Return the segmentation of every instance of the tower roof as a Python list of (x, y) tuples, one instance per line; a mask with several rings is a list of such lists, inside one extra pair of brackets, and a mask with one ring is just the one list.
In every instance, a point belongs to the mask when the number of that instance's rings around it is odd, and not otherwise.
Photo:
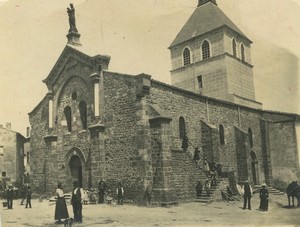
[(241, 35), (247, 39), (251, 42), (243, 32), (228, 18), (216, 4), (211, 1), (206, 1), (201, 4), (199, 4), (197, 8), (183, 27), (174, 40), (170, 46), (170, 47), (174, 46), (198, 36), (218, 28), (225, 26), (231, 29)]

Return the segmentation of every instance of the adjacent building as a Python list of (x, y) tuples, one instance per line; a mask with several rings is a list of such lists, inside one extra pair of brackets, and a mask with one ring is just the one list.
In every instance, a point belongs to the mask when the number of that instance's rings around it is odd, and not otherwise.
[(29, 144), (28, 142), (29, 140), (19, 133), (15, 131), (11, 130), (11, 124), (7, 123), (5, 128), (0, 124), (0, 160), (1, 182), (2, 186), (8, 184), (6, 183), (11, 183), (17, 186), (21, 185), (23, 183), (25, 171), (24, 158), (26, 154), (24, 152), (24, 146), (28, 146)]

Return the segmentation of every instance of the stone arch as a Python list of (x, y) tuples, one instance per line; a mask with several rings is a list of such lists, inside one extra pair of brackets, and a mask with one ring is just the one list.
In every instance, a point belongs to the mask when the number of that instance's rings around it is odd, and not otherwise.
[(72, 181), (76, 178), (79, 182), (80, 186), (84, 186), (83, 185), (86, 180), (84, 179), (85, 175), (84, 172), (87, 160), (83, 152), (77, 147), (74, 147), (68, 151), (65, 156), (65, 161), (67, 164), (66, 170), (67, 178), (67, 185), (72, 185)]
[[(181, 53), (182, 59), (182, 66), (187, 66), (193, 63), (193, 54), (192, 50), (189, 46), (185, 46), (182, 51), (182, 55)], [(188, 57), (189, 59), (187, 64), (185, 64), (185, 59), (187, 56), (186, 57), (187, 52), (188, 50)]]
[[(56, 127), (62, 129), (64, 133), (70, 132), (67, 127), (66, 118), (65, 119), (64, 109), (68, 106), (70, 106), (72, 113), (71, 123), (72, 125), (72, 131), (78, 131), (83, 129), (82, 124), (82, 112), (80, 112), (80, 108), (79, 103), (83, 101), (85, 104), (85, 126), (87, 126), (83, 128), (87, 128), (88, 122), (91, 119), (87, 116), (92, 116), (91, 111), (92, 113), (92, 99), (93, 101), (92, 89), (89, 89), (88, 81), (85, 80), (79, 76), (71, 76), (59, 89), (56, 94), (54, 98), (54, 110), (53, 114), (56, 121)], [(76, 95), (73, 94), (76, 93)]]
[[(201, 44), (200, 47), (201, 52), (200, 50), (201, 61), (202, 60), (208, 59), (212, 57), (212, 47), (211, 43), (209, 39), (204, 39)], [(208, 51), (207, 54), (204, 53), (206, 53), (206, 49), (203, 48), (208, 48), (207, 51)], [(204, 58), (204, 54), (205, 55), (207, 55), (208, 56)]]
[(60, 103), (61, 97), (66, 87), (69, 85), (70, 81), (74, 80), (75, 79), (79, 79), (82, 83), (83, 81), (83, 83), (86, 88), (88, 92), (89, 91), (87, 81), (86, 81), (82, 78), (80, 76), (74, 75), (75, 76), (70, 76), (58, 90), (57, 93), (58, 94), (55, 99), (55, 103), (58, 105)]

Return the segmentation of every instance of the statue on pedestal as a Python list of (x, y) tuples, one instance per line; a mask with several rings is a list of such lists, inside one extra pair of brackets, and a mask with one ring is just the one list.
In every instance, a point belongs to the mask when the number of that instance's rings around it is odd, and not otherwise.
[(71, 8), (67, 8), (67, 12), (69, 17), (69, 24), (70, 26), (69, 33), (74, 32), (76, 32), (77, 34), (78, 31), (76, 27), (75, 16), (75, 10), (73, 5), (71, 2), (70, 7)]

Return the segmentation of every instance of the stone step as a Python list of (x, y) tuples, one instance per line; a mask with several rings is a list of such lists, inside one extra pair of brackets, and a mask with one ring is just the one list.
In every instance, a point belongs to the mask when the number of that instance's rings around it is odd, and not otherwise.
[[(281, 190), (278, 190), (270, 186), (269, 185), (268, 190), (269, 194), (276, 195), (283, 195), (286, 193), (279, 191)], [(261, 185), (256, 185), (254, 186), (256, 190), (258, 190), (262, 188)]]
[(198, 198), (194, 200), (194, 202), (203, 203), (208, 203), (211, 199), (211, 197), (208, 197), (204, 198)]

